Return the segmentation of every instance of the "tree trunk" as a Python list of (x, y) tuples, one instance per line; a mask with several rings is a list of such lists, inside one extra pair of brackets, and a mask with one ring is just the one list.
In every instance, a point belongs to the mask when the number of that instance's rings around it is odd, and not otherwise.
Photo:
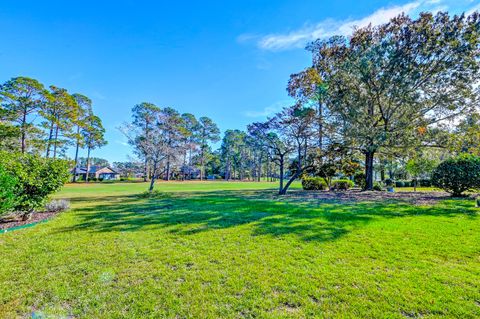
[(279, 194), (282, 194), (283, 189), (284, 175), (284, 157), (282, 156), (280, 157), (279, 166), (280, 173), (279, 190)]
[(279, 195), (284, 195), (286, 194), (288, 189), (293, 181), (299, 177), (303, 171), (304, 170), (297, 170), (297, 172), (290, 178), (285, 186), (285, 187), (280, 190)]
[(53, 138), (53, 130), (54, 124), (52, 120), (49, 130), (49, 136), (47, 142), (46, 158), (49, 158), (50, 152), (51, 142)]
[(200, 177), (201, 182), (204, 178), (204, 150), (202, 146), (201, 153), (201, 160)]
[(167, 160), (166, 169), (166, 173), (165, 180), (168, 181), (170, 180), (170, 157), (168, 157)]
[(321, 99), (319, 99), (318, 104), (318, 144), (320, 151), (323, 149), (323, 104)]
[(59, 129), (58, 124), (55, 129), (55, 134), (54, 145), (53, 158), (56, 158), (57, 149), (58, 133)]
[(21, 150), (22, 154), (25, 153), (26, 147), (26, 117), (27, 115), (26, 110), (24, 110), (21, 125)]
[(89, 178), (90, 162), (90, 147), (88, 147), (87, 150), (86, 168), (86, 181), (87, 183), (89, 182)]
[(373, 188), (373, 163), (375, 151), (368, 151), (366, 152), (365, 153), (365, 169), (366, 183), (365, 190), (372, 190)]
[(154, 188), (154, 185), (156, 177), (157, 162), (155, 160), (153, 163), (153, 174), (152, 174), (149, 188), (149, 192), (152, 192)]
[(77, 128), (77, 134), (76, 147), (74, 163), (74, 169), (73, 182), (75, 183), (77, 179), (77, 173), (78, 159), (79, 145), (80, 143), (78, 135), (80, 129), (78, 125)]
[(145, 157), (144, 166), (144, 174), (143, 178), (144, 182), (147, 182), (148, 178), (148, 159), (149, 158)]

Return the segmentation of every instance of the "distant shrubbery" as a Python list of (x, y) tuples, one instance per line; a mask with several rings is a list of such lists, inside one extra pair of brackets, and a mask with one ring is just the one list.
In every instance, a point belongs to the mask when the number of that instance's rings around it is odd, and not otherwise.
[(0, 152), (0, 186), (2, 199), (2, 203), (7, 203), (0, 205), (0, 215), (8, 213), (13, 211), (22, 212), (28, 217), (33, 211), (43, 206), (49, 195), (58, 190), (69, 180), (69, 162), (57, 159), (48, 159), (35, 155)]
[(461, 196), (466, 191), (480, 188), (480, 157), (466, 154), (454, 158), (448, 159), (441, 163), (434, 171), (432, 177), (432, 181), (433, 185), (446, 191), (452, 194), (452, 196)]
[(374, 182), (372, 190), (375, 191), (384, 191), (384, 189), (381, 183), (377, 182)]
[(354, 182), (350, 180), (346, 179), (339, 179), (341, 180), (336, 180), (332, 181), (331, 185), (331, 189), (334, 190), (347, 190), (353, 187), (354, 186)]
[(364, 172), (360, 172), (354, 175), (354, 181), (355, 185), (363, 189), (365, 188), (366, 184), (366, 176)]
[(327, 189), (328, 186), (324, 178), (318, 177), (305, 177), (303, 178), (302, 179), (302, 186), (304, 190), (323, 190)]

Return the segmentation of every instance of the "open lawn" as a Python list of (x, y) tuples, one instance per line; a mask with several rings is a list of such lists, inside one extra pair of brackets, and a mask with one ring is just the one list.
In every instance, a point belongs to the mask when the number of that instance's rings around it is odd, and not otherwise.
[(120, 184), (68, 185), (57, 197), (71, 199), (73, 209), (44, 224), (0, 235), (0, 318), (32, 317), (43, 318), (282, 318), (340, 317), (377, 318), (443, 317), (480, 318), (480, 216), (472, 200), (437, 200), (429, 205), (416, 205), (392, 199), (374, 202), (365, 197), (359, 201), (323, 200), (296, 190), (283, 198), (275, 195), (276, 183), (173, 182), (157, 184), (157, 189), (164, 191), (151, 199), (139, 196), (148, 186), (142, 183)]

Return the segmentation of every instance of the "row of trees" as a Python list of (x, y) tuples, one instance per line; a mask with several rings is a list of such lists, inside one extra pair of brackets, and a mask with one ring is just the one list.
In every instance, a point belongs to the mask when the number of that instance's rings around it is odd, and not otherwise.
[(86, 167), (89, 168), (90, 151), (106, 144), (104, 137), (105, 130), (100, 119), (92, 110), (92, 101), (84, 95), (76, 93), (71, 95), (66, 89), (51, 85), (47, 88), (37, 80), (26, 77), (16, 77), (0, 85), (0, 150), (17, 151), (22, 153), (41, 154), (48, 158), (64, 157), (66, 150), (70, 147), (75, 147), (75, 166), (77, 166), (79, 149), (84, 148), (87, 152)]
[(151, 178), (150, 190), (153, 189), (155, 179), (161, 176), (167, 181), (171, 179), (174, 174), (180, 175), (182, 179), (190, 179), (198, 175), (202, 181), (205, 177), (205, 167), (211, 152), (209, 144), (218, 141), (220, 132), (216, 124), (209, 117), (201, 117), (197, 119), (193, 114), (187, 113), (181, 114), (176, 110), (170, 107), (161, 108), (151, 103), (144, 102), (135, 106), (132, 110), (132, 122), (123, 125), (122, 130), (127, 137), (129, 142), (133, 147), (137, 156), (143, 160), (144, 166), (144, 180)]
[(480, 116), (478, 112), (480, 67), (480, 18), (478, 13), (451, 16), (443, 11), (436, 14), (423, 13), (415, 20), (403, 14), (382, 25), (356, 29), (350, 37), (336, 36), (309, 44), (307, 48), (312, 53), (312, 65), (291, 76), (286, 91), (296, 102), (262, 122), (250, 123), (246, 131), (226, 130), (219, 150), (212, 152), (209, 145), (220, 140), (218, 127), (207, 117), (197, 119), (191, 114), (181, 114), (173, 108), (160, 108), (150, 103), (142, 103), (134, 107), (132, 122), (122, 127), (137, 156), (143, 160), (144, 180), (151, 178), (152, 185), (156, 177), (184, 179), (205, 178), (205, 172), (222, 175), (225, 179), (242, 179), (260, 180), (262, 176), (279, 178), (279, 194), (285, 194), (293, 181), (304, 175), (322, 176), (328, 181), (335, 175), (364, 178), (364, 189), (373, 189), (374, 171), (380, 172), (381, 178), (417, 177), (429, 174), (440, 161), (453, 154), (480, 152), (479, 141)]
[[(347, 175), (353, 174), (360, 164), (364, 165), (365, 189), (373, 189), (374, 163), (393, 163), (400, 156), (412, 159), (420, 157), (427, 149), (438, 148), (446, 150), (450, 148), (460, 152), (478, 152), (478, 118), (480, 54), (480, 14), (452, 16), (441, 12), (434, 15), (424, 12), (415, 20), (403, 14), (378, 27), (369, 26), (355, 30), (350, 38), (339, 36), (313, 42), (307, 48), (312, 54), (312, 65), (304, 70), (291, 76), (287, 89), (290, 96), (296, 99), (296, 104), (271, 117), (265, 122), (253, 123), (248, 128), (249, 133), (279, 167), (280, 194), (284, 194), (293, 180), (304, 174), (327, 176), (342, 170)], [(288, 181), (284, 184), (285, 167), (289, 168)]]

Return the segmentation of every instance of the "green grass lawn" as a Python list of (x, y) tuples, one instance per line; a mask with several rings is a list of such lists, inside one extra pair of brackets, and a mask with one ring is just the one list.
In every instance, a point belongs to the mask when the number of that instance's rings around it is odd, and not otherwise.
[(174, 182), (157, 184), (157, 188), (165, 192), (152, 199), (138, 196), (147, 188), (146, 184), (115, 184), (69, 185), (56, 197), (72, 199), (72, 210), (37, 226), (0, 235), (0, 318), (32, 317), (41, 318), (284, 318), (339, 317), (378, 318), (443, 317), (480, 318), (480, 216), (471, 200), (447, 200), (432, 206), (415, 206), (398, 202), (326, 203), (275, 196), (276, 183)]

